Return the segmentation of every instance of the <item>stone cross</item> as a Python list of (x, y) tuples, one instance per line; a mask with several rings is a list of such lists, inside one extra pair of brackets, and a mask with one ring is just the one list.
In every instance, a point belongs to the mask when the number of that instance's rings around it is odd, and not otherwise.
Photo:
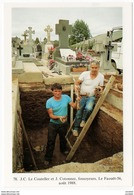
[(110, 42), (106, 45), (105, 46), (106, 50), (107, 48), (107, 61), (111, 60), (110, 55), (111, 51), (113, 50), (114, 46), (113, 46), (111, 41), (109, 41)]
[(22, 33), (23, 38), (24, 36), (24, 40), (26, 43), (26, 37), (28, 36), (25, 30), (23, 35)]
[(68, 34), (69, 36), (72, 32), (72, 25), (69, 25), (69, 20), (59, 20), (59, 24), (56, 24), (56, 34), (60, 35), (59, 36), (59, 47), (62, 48), (68, 48), (69, 46), (69, 39)]
[(47, 32), (47, 43), (50, 43), (50, 32), (54, 31), (53, 30), (50, 26), (49, 24), (47, 27), (47, 28), (44, 29), (45, 32)]
[(19, 50), (19, 54), (21, 57), (21, 50), (23, 49), (20, 44), (18, 48), (17, 49)]
[(31, 44), (32, 40), (32, 34), (36, 34), (35, 33), (34, 29), (32, 32), (32, 27), (28, 27), (29, 30), (26, 30), (25, 33), (27, 34), (28, 32), (29, 36), (29, 41)]

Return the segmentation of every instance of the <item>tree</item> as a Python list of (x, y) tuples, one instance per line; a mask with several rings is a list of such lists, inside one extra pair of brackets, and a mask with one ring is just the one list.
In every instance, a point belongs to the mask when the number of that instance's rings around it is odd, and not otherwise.
[(40, 43), (39, 39), (40, 38), (36, 37), (35, 44), (38, 45), (36, 44)]
[(53, 42), (54, 46), (54, 47), (58, 47), (59, 46), (59, 42), (60, 41), (56, 40)]
[(44, 44), (48, 43), (47, 42), (47, 40), (46, 36), (43, 40)]
[(70, 37), (69, 41), (70, 45), (72, 45), (80, 42), (84, 40), (86, 40), (92, 37), (92, 36), (89, 29), (88, 25), (82, 20), (76, 20), (73, 26), (72, 27), (72, 35)]

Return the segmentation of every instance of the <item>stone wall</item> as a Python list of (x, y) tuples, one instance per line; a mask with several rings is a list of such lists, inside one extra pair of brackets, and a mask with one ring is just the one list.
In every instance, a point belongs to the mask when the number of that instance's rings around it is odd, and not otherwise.
[(12, 168), (13, 172), (15, 172), (23, 168), (23, 138), (22, 127), (21, 127), (19, 119), (17, 113), (17, 109), (21, 114), (20, 101), (20, 97), (18, 83), (18, 79), (14, 79), (16, 80), (13, 80), (12, 91), (12, 100), (13, 98), (12, 105), (12, 125), (13, 135), (12, 139), (13, 143), (12, 157), (13, 159), (12, 164)]
[(111, 106), (108, 110), (103, 109), (103, 106), (102, 106), (95, 119), (93, 122), (91, 129), (91, 133), (90, 133), (93, 138), (94, 139), (102, 146), (106, 149), (114, 153), (118, 152), (123, 151), (123, 128), (122, 115), (121, 111), (118, 110), (118, 113), (113, 113), (111, 115), (111, 109), (113, 109), (113, 112), (116, 112), (117, 109)]

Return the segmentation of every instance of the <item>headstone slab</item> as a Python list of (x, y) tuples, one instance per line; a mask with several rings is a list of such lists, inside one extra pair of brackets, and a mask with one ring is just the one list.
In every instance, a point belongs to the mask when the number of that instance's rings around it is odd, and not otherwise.
[(70, 49), (60, 49), (61, 58), (64, 59), (68, 59), (66, 58), (70, 55), (74, 56), (74, 58), (76, 58), (76, 54), (75, 51), (74, 51)]
[(72, 34), (72, 25), (69, 25), (69, 20), (59, 20), (59, 24), (56, 24), (56, 34), (60, 35), (59, 36), (59, 47), (62, 48), (68, 48), (69, 46), (69, 38), (68, 36)]
[(23, 46), (22, 55), (25, 54), (32, 54), (33, 52), (33, 47), (30, 45), (25, 45)]

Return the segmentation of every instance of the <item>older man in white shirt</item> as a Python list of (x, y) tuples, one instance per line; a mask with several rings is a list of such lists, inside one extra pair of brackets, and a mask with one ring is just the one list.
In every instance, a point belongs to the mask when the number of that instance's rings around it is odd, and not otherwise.
[(90, 115), (92, 113), (95, 102), (95, 89), (99, 87), (102, 92), (102, 87), (104, 84), (104, 75), (99, 72), (99, 68), (100, 68), (99, 62), (94, 60), (93, 62), (92, 60), (90, 67), (90, 71), (86, 71), (81, 74), (75, 84), (75, 88), (76, 90), (80, 90), (80, 109), (77, 111), (74, 124), (73, 127), (73, 134), (74, 136), (78, 136), (78, 133), (79, 127), (84, 127), (86, 121)]

